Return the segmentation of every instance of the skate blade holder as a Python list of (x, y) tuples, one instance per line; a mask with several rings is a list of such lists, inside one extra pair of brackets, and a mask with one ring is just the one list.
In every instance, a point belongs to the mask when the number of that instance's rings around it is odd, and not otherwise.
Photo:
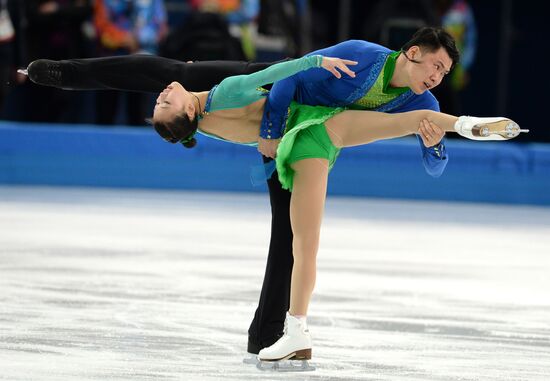
[(503, 120), (497, 122), (484, 124), (474, 127), (473, 134), (479, 136), (484, 137), (488, 137), (493, 134), (498, 135), (506, 139), (516, 138), (520, 133), (528, 133), (530, 129), (521, 129), (518, 124), (512, 121), (508, 120)]
[(288, 360), (270, 361), (264, 361), (258, 360), (258, 363), (256, 365), (257, 369), (264, 371), (283, 372), (306, 372), (313, 371), (317, 369), (309, 364), (308, 360), (292, 360)]
[(255, 365), (257, 369), (264, 371), (283, 372), (300, 372), (313, 371), (317, 369), (309, 364), (308, 360), (290, 360), (268, 361), (262, 361), (258, 359), (256, 355), (254, 355), (243, 359), (243, 363), (246, 364)]

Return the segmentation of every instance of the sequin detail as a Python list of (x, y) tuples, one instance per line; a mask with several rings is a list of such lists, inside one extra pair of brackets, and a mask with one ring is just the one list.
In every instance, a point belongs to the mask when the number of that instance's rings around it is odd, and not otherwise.
[(365, 95), (354, 102), (351, 108), (358, 108), (363, 109), (374, 110), (382, 106), (387, 104), (395, 99), (399, 97), (399, 94), (388, 94), (383, 91), (384, 87), (384, 68), (387, 64), (389, 55), (385, 55), (384, 65), (378, 71), (378, 75), (371, 87)]
[(208, 115), (210, 110), (212, 99), (215, 92), (218, 86), (219, 85), (216, 85), (212, 87), (212, 88), (209, 92), (207, 98), (207, 102), (206, 100), (204, 111), (204, 115)]
[(330, 106), (343, 106), (353, 104), (367, 93), (373, 85), (376, 80), (379, 76), (383, 68), (387, 58), (388, 54), (384, 53), (379, 56), (373, 64), (371, 69), (365, 81), (361, 86), (351, 93), (349, 97), (341, 104), (335, 104)]
[(383, 112), (387, 112), (395, 109), (401, 106), (410, 100), (414, 93), (410, 90), (399, 95), (393, 94), (387, 94), (383, 92), (383, 70), (388, 58), (389, 53), (385, 53), (380, 55), (372, 66), (372, 69), (364, 84), (360, 88), (353, 92), (349, 98), (350, 102), (349, 108), (356, 109), (368, 109)]

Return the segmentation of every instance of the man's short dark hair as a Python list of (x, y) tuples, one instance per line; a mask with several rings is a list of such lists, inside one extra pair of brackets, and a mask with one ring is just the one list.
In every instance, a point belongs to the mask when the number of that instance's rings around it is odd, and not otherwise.
[(416, 32), (412, 37), (401, 49), (402, 51), (406, 51), (411, 47), (416, 45), (422, 49), (432, 53), (443, 47), (453, 62), (452, 67), (453, 67), (459, 62), (460, 54), (456, 46), (454, 38), (445, 30), (439, 27), (423, 27)]

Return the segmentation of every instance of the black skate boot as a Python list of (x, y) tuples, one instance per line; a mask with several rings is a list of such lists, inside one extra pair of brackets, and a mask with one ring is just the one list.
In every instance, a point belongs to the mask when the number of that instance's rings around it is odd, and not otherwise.
[(57, 61), (45, 59), (39, 59), (30, 63), (27, 68), (27, 74), (31, 81), (37, 84), (45, 86), (49, 86), (69, 90), (72, 89), (65, 85), (67, 82), (67, 68), (63, 65), (61, 61)]

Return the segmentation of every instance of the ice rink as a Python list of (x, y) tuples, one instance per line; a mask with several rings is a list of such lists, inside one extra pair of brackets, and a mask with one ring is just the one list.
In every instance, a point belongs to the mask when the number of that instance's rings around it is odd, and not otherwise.
[(247, 330), (258, 300), (267, 252), (270, 220), (268, 194), (200, 193), (196, 192), (30, 187), (0, 187), (0, 380), (135, 380), (460, 380), (550, 380), (550, 209), (524, 206), (421, 202), (329, 197), (322, 234), (317, 284), (308, 319), (314, 343), (312, 364), (316, 371), (290, 374), (259, 370), (245, 363)]

